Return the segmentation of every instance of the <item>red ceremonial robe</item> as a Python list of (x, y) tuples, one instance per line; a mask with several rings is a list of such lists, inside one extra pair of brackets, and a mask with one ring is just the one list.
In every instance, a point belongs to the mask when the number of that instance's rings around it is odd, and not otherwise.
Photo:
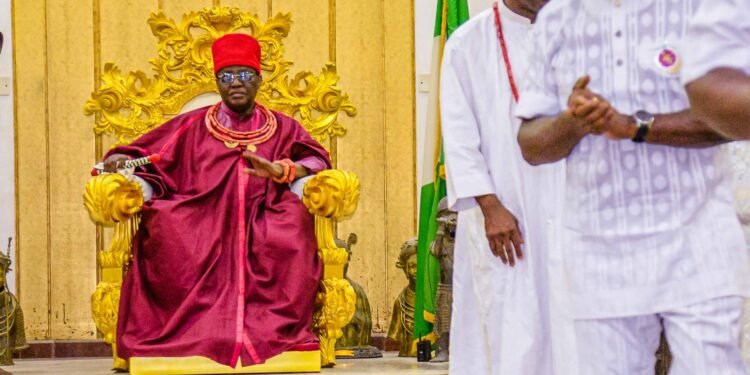
[[(257, 364), (297, 345), (317, 340), (311, 329), (314, 301), (321, 275), (321, 264), (317, 255), (313, 218), (289, 186), (243, 173), (248, 164), (242, 157), (240, 148), (230, 149), (209, 133), (205, 122), (206, 107), (176, 117), (127, 145), (109, 151), (137, 157), (160, 153), (161, 161), (138, 169), (137, 173), (154, 187), (154, 196), (143, 207), (141, 224), (132, 246), (133, 258), (122, 285), (117, 332), (118, 355), (123, 358), (203, 356), (235, 368), (239, 357), (244, 365)], [(269, 160), (318, 158), (325, 167), (330, 167), (329, 155), (296, 120), (274, 111), (279, 126), (271, 139), (257, 146), (257, 154)]]

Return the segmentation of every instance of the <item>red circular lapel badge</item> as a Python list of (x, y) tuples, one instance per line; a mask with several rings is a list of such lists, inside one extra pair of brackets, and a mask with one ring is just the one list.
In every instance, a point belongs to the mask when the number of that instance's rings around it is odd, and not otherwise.
[(681, 66), (681, 59), (677, 54), (675, 50), (665, 45), (659, 52), (656, 59), (657, 66), (659, 67), (662, 72), (668, 75), (674, 75), (678, 74)]
[(677, 59), (677, 55), (671, 49), (665, 48), (659, 53), (658, 60), (661, 66), (665, 68), (670, 68), (676, 64)]

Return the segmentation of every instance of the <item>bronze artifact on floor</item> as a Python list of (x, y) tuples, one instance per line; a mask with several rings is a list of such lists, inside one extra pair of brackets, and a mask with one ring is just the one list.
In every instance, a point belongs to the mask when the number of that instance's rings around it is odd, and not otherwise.
[(408, 284), (402, 291), (394, 303), (393, 310), (388, 333), (388, 338), (399, 343), (399, 357), (416, 357), (416, 343), (413, 338), (414, 322), (414, 313), (416, 298), (417, 249), (417, 239), (413, 238), (404, 242), (401, 248), (399, 259), (395, 266), (403, 270), (408, 280)]
[(382, 357), (382, 352), (371, 345), (372, 318), (369, 300), (363, 287), (348, 276), (348, 271), (352, 256), (352, 245), (357, 243), (357, 235), (351, 232), (346, 242), (336, 238), (336, 243), (339, 248), (346, 248), (348, 255), (348, 261), (344, 268), (345, 279), (349, 282), (357, 295), (355, 312), (349, 324), (343, 328), (343, 336), (336, 341), (336, 358), (378, 358)]
[(440, 261), (440, 281), (435, 298), (436, 304), (436, 317), (434, 331), (437, 337), (437, 351), (435, 356), (430, 362), (447, 362), (449, 359), (449, 342), (451, 317), (452, 297), (453, 254), (457, 219), (457, 213), (447, 208), (447, 200), (444, 198), (440, 203), (440, 209), (436, 218), (437, 224), (437, 231), (435, 239), (430, 250), (433, 256)]
[(28, 348), (25, 335), (23, 313), (17, 298), (8, 290), (7, 283), (7, 274), (10, 269), (11, 263), (10, 251), (11, 249), (12, 238), (8, 239), (8, 249), (5, 255), (0, 250), (0, 358), (0, 365), (13, 365), (13, 353), (23, 349)]

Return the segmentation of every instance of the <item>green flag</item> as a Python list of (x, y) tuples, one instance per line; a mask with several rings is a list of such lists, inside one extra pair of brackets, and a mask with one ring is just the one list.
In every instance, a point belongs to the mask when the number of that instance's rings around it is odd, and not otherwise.
[(440, 277), (439, 261), (429, 253), (431, 245), (436, 235), (437, 228), (436, 219), (440, 200), (446, 196), (446, 188), (440, 132), (439, 99), (439, 86), (440, 64), (445, 41), (459, 26), (469, 19), (469, 8), (467, 0), (438, 0), (431, 76), (433, 84), (429, 101), (429, 110), (425, 140), (425, 151), (423, 175), (420, 179), (420, 194), (417, 265), (417, 284), (414, 329), (414, 339), (424, 338), (434, 342), (433, 325), (435, 317), (435, 297)]

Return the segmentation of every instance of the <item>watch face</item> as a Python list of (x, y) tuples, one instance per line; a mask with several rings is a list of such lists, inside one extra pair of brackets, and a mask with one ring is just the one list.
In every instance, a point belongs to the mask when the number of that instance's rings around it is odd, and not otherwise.
[(653, 120), (654, 122), (654, 115), (644, 110), (640, 110), (636, 112), (634, 116), (639, 123), (648, 124), (650, 124)]

